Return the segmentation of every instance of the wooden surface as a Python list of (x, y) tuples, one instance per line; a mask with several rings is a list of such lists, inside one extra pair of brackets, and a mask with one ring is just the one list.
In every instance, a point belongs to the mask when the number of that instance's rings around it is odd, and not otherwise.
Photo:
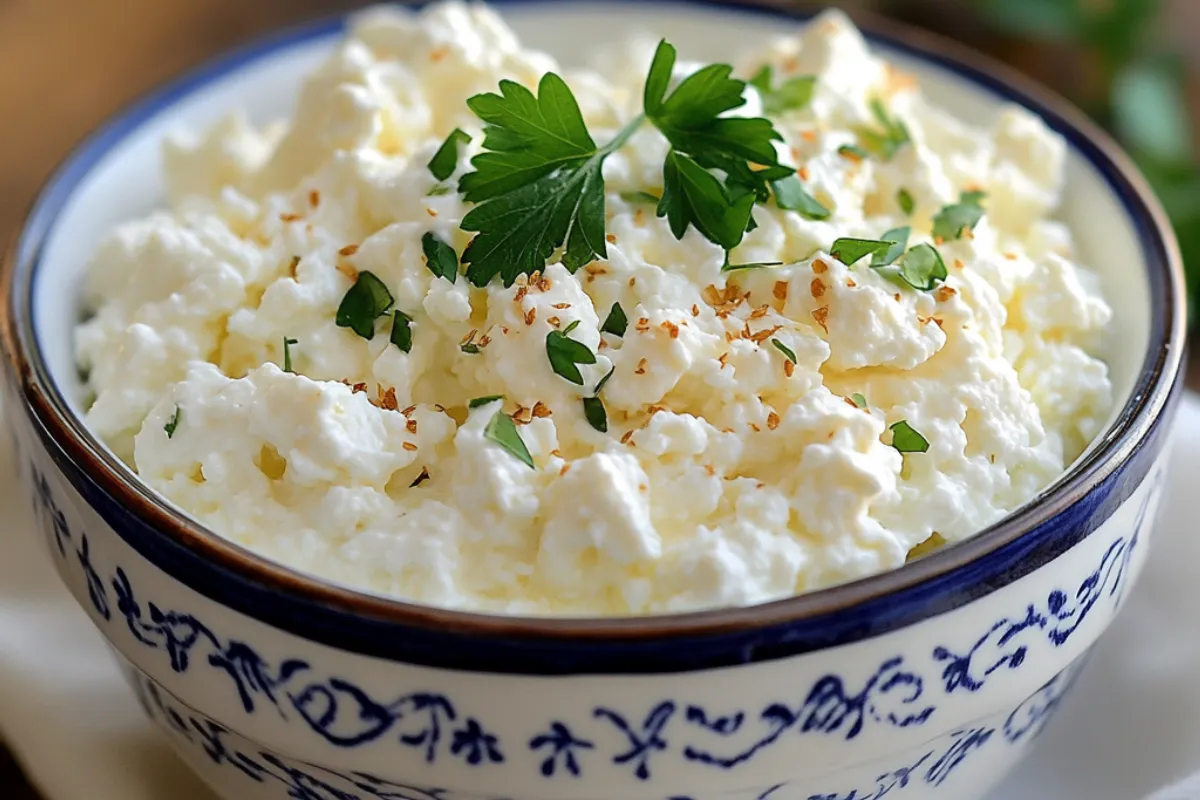
[[(270, 28), (363, 5), (350, 0), (125, 0), (118, 4), (104, 0), (0, 0), (0, 161), (0, 239), (8, 241), (39, 185), (78, 140), (115, 110), (157, 84), (208, 57)], [(0, 743), (0, 797), (4, 800), (39, 800), (36, 796)], [(1200, 4), (1182, 0), (1177, 5), (1195, 10)]]

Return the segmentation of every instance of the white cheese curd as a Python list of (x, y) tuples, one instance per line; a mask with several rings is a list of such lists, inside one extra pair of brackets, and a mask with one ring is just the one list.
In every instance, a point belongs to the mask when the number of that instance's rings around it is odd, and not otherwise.
[[(776, 85), (801, 75), (815, 79), (808, 104), (773, 114), (780, 158), (830, 214), (818, 220), (764, 202), (730, 261), (780, 264), (729, 271), (724, 250), (692, 227), (679, 239), (641, 193), (661, 194), (668, 142), (648, 123), (605, 161), (607, 254), (573, 273), (554, 256), (539, 273), (474, 287), (462, 273), (442, 278), (427, 264), (422, 238), (431, 233), (461, 254), (473, 236), (459, 227), (471, 207), (455, 189), (483, 147), (482, 124), (465, 102), (508, 79), (533, 89), (548, 70), (566, 77), (594, 139), (603, 145), (639, 113), (652, 45), (634, 44), (594, 70), (562, 70), (548, 56), (527, 50), (487, 7), (449, 1), (415, 14), (384, 8), (356, 17), (346, 38), (302, 86), (294, 118), (260, 130), (236, 113), (205, 133), (176, 136), (164, 146), (169, 208), (118, 228), (96, 251), (86, 278), (86, 298), (95, 313), (77, 328), (76, 351), (95, 395), (88, 423), (153, 489), (215, 531), (276, 561), (364, 590), (451, 608), (537, 615), (607, 615), (681, 611), (769, 601), (899, 567), (918, 550), (968, 537), (1027, 502), (1049, 485), (1100, 431), (1114, 400), (1099, 345), (1111, 315), (1093, 275), (1077, 262), (1069, 228), (1052, 219), (1062, 197), (1065, 144), (1034, 115), (1004, 107), (989, 130), (968, 126), (922, 95), (914, 81), (875, 56), (845, 16), (829, 12), (736, 65), (743, 78), (769, 64)], [(907, 224), (911, 246), (934, 245), (948, 269), (946, 280), (919, 290), (863, 259), (849, 266), (832, 255), (838, 238), (872, 239)], [(366, 271), (379, 278), (409, 321), (410, 348), (393, 342), (402, 319), (381, 313), (369, 338), (338, 324), (339, 306)], [(984, 192), (982, 219), (960, 237), (934, 237), (934, 218), (964, 192)], [(469, 134), (451, 178), (439, 183), (427, 164), (455, 127)], [(588, 351), (575, 384), (547, 356), (556, 330)], [(906, 128), (908, 140), (889, 154), (865, 151), (882, 109)], [(607, 431), (591, 425), (583, 405), (601, 381)], [(738, 117), (762, 114), (765, 97), (748, 85)], [(929, 444), (926, 452), (902, 452), (896, 438), (912, 430)], [(601, 329), (616, 305), (629, 321), (623, 335)], [(699, 65), (679, 63), (676, 81)]]

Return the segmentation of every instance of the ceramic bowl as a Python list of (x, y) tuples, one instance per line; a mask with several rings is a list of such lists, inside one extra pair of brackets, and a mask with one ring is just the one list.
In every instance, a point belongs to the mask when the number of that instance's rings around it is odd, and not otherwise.
[[(239, 800), (669, 800), (979, 799), (1017, 763), (1059, 704), (1090, 648), (1112, 619), (1144, 560), (1161, 485), (1183, 347), (1182, 273), (1172, 235), (1143, 181), (1104, 134), (1054, 97), (945, 41), (910, 32), (871, 33), (875, 43), (968, 121), (986, 121), (1002, 100), (1019, 102), (1044, 117), (1070, 144), (1065, 216), (1116, 310), (1107, 352), (1120, 402), (1105, 432), (1056, 484), (1027, 506), (977, 536), (891, 573), (808, 595), (748, 608), (638, 619), (538, 620), (443, 611), (358, 593), (267, 562), (203, 529), (148, 491), (79, 421), (82, 390), (70, 353), (80, 271), (103, 231), (162, 202), (157, 146), (167, 128), (206, 126), (227, 109), (245, 106), (261, 121), (286, 113), (300, 74), (315, 65), (342, 30), (333, 20), (258, 43), (177, 83), (110, 122), (69, 157), (39, 198), (3, 272), (2, 334), (11, 422), (46, 551), (74, 595), (109, 641), (147, 710), (194, 768), (224, 797)], [(667, 35), (690, 56), (721, 60), (732, 38), (744, 44), (798, 22), (709, 5), (509, 3), (502, 7), (526, 40), (564, 58), (643, 28)]]

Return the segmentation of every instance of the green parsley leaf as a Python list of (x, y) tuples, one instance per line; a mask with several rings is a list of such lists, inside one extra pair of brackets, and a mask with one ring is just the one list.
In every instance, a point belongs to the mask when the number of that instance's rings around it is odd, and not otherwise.
[(777, 349), (794, 364), (798, 363), (797, 358), (793, 350), (785, 345), (776, 338), (772, 338), (770, 341), (775, 347)]
[(762, 95), (770, 91), (773, 84), (773, 70), (772, 66), (768, 64), (761, 67), (747, 82), (749, 85), (754, 86)]
[(176, 405), (175, 410), (170, 420), (165, 424), (163, 428), (169, 439), (173, 438), (176, 431), (181, 420), (181, 410), (180, 406)]
[(448, 195), (454, 192), (454, 188), (444, 183), (440, 183), (429, 189), (426, 195), (431, 197)]
[(911, 216), (915, 208), (915, 202), (912, 196), (908, 190), (902, 188), (897, 191), (897, 202), (904, 214)]
[(516, 458), (531, 468), (535, 467), (531, 454), (522, 439), (513, 420), (501, 410), (497, 411), (485, 428), (484, 437), (498, 444)]
[(922, 244), (914, 247), (907, 252), (899, 264), (899, 273), (901, 278), (915, 289), (926, 291), (932, 290), (938, 282), (945, 280), (948, 274), (945, 264), (939, 251), (930, 244)]
[(880, 239), (891, 244), (886, 251), (876, 251), (872, 258), (871, 267), (878, 268), (891, 265), (904, 254), (910, 233), (910, 228), (906, 226), (886, 231)]
[(458, 275), (458, 258), (453, 248), (430, 232), (426, 232), (422, 238), (422, 247), (427, 267), (435, 276), (443, 278), (453, 283)]
[[(673, 155), (682, 154), (703, 169), (721, 169), (726, 175), (728, 184), (754, 192), (756, 199), (764, 202), (770, 195), (769, 182), (789, 177), (795, 170), (779, 163), (774, 142), (783, 139), (768, 119), (759, 118), (723, 117), (724, 112), (743, 106), (745, 82), (732, 78), (732, 67), (727, 64), (714, 64), (701, 68), (684, 79), (670, 95), (666, 96), (676, 59), (676, 49), (663, 40), (659, 45), (649, 71), (643, 98), (646, 117), (661, 131), (673, 147)], [(707, 202), (724, 199), (723, 208), (737, 207), (743, 200), (738, 192), (728, 191), (721, 195), (707, 196)], [(707, 232), (698, 225), (706, 237), (730, 250), (727, 241), (709, 236), (715, 229), (710, 226)], [(741, 217), (740, 231), (744, 232), (749, 214), (748, 209)], [(672, 166), (670, 155), (664, 169), (664, 178)], [(659, 216), (666, 216), (666, 208), (660, 203)], [(674, 234), (681, 238), (682, 232), (673, 225)]]
[(412, 319), (402, 311), (396, 310), (393, 315), (393, 323), (389, 339), (391, 344), (395, 345), (403, 352), (407, 353), (411, 352), (412, 342), (412, 332), (411, 327)]
[(606, 410), (603, 403), (599, 397), (584, 397), (582, 401), (585, 417), (591, 426), (596, 430), (602, 433), (606, 433), (608, 429)]
[(871, 156), (866, 150), (856, 145), (847, 144), (839, 147), (837, 151), (839, 155), (848, 160), (855, 161), (862, 161), (867, 159)]
[(961, 194), (960, 202), (943, 207), (933, 218), (932, 236), (945, 241), (960, 239), (966, 230), (973, 230), (985, 214), (981, 203), (984, 193), (980, 192), (970, 192)]
[(619, 196), (626, 202), (632, 204), (652, 204), (657, 205), (661, 198), (651, 193), (643, 191), (632, 191), (628, 192), (621, 192)]
[(901, 453), (926, 453), (929, 448), (929, 441), (917, 431), (905, 420), (901, 420), (890, 426), (893, 435), (892, 446)]
[(610, 144), (598, 149), (587, 129), (577, 102), (564, 81), (552, 72), (542, 77), (537, 94), (508, 79), (500, 83), (501, 94), (479, 94), (467, 100), (469, 108), (485, 122), (484, 152), (472, 159), (473, 172), (464, 175), (459, 184), (465, 200), (477, 204), (462, 220), (461, 229), (477, 233), (462, 255), (468, 281), (482, 287), (498, 274), (509, 287), (521, 275), (541, 269), (554, 251), (565, 243), (563, 262), (572, 272), (598, 257), (606, 256), (603, 160), (625, 143), (642, 120), (634, 120)]
[(627, 330), (628, 322), (627, 316), (618, 302), (615, 301), (601, 327), (600, 331), (622, 337)]
[(909, 131), (903, 122), (890, 116), (881, 101), (877, 99), (870, 103), (872, 113), (880, 127), (876, 129), (860, 129), (858, 134), (864, 148), (886, 161), (890, 161), (903, 146), (911, 141)]
[(478, 343), (468, 342), (460, 345), (460, 351), (466, 354), (477, 355), (481, 353), (482, 351)]
[(888, 252), (894, 244), (890, 241), (850, 238), (839, 238), (834, 242), (830, 252), (832, 256), (848, 266), (852, 265), (867, 255), (883, 254)]
[(608, 432), (607, 415), (606, 410), (599, 396), (600, 392), (615, 371), (615, 366), (598, 382), (593, 392), (593, 396), (583, 398), (582, 400), (585, 417), (591, 426), (599, 432), (604, 433)]
[(298, 344), (298, 340), (293, 338), (289, 338), (285, 336), (283, 339), (283, 352), (284, 356), (283, 363), (283, 371), (286, 373), (294, 373), (292, 361), (292, 356), (290, 347), (294, 344)]
[(808, 106), (815, 90), (816, 76), (798, 76), (787, 80), (776, 89), (772, 89), (773, 79), (773, 70), (769, 64), (761, 68), (749, 82), (758, 90), (762, 99), (764, 114), (775, 116), (786, 111), (799, 110)]
[(831, 212), (811, 195), (806, 190), (798, 177), (794, 175), (779, 181), (775, 181), (771, 184), (777, 205), (782, 209), (796, 211), (808, 220), (823, 220), (828, 218)]
[(460, 129), (455, 128), (448, 136), (428, 164), (431, 174), (439, 181), (445, 181), (453, 174), (457, 165), (459, 146), (467, 144), (471, 141), (471, 137)]
[(735, 199), (721, 181), (692, 158), (673, 149), (667, 156), (664, 166), (664, 192), (657, 209), (658, 216), (667, 218), (671, 229), (677, 239), (682, 239), (689, 226), (693, 226), (706, 238), (728, 251), (740, 243), (748, 224), (756, 197), (752, 192)]
[(546, 336), (546, 351), (553, 370), (556, 374), (577, 385), (583, 385), (583, 378), (577, 364), (596, 364), (596, 356), (585, 344), (569, 338), (569, 334), (580, 324), (578, 319), (561, 331), (551, 331)]
[(721, 272), (728, 272), (752, 269), (768, 268), (782, 266), (783, 262), (777, 261), (773, 262), (754, 262), (734, 264), (732, 263), (726, 263), (722, 268)]
[(851, 400), (856, 407), (860, 409), (868, 409), (868, 403), (864, 395), (860, 393), (853, 393), (850, 397)]
[(468, 406), (469, 409), (474, 409), (488, 404), (495, 401), (504, 399), (504, 395), (499, 394), (497, 395), (492, 395), (475, 398), (469, 401)]
[(369, 271), (362, 271), (341, 301), (336, 316), (336, 326), (349, 328), (361, 337), (368, 340), (373, 338), (375, 330), (375, 320), (390, 310), (394, 302), (393, 297), (385, 285), (379, 278)]
[(603, 388), (615, 372), (615, 367), (611, 367), (609, 371), (596, 385), (594, 389), (593, 394), (598, 396)]

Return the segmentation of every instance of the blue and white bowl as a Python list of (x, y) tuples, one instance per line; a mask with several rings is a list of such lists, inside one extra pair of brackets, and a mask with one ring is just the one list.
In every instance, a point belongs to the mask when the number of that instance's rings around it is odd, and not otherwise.
[[(433, 609), (363, 594), (275, 565), (205, 530), (154, 495), (85, 428), (71, 346), (80, 272), (101, 234), (118, 221), (146, 213), (162, 200), (157, 146), (167, 128), (205, 126), (235, 106), (267, 119), (286, 113), (297, 75), (315, 65), (342, 28), (329, 21), (260, 43), (186, 78), (113, 120), (71, 155), (40, 196), (3, 273), (0, 335), (8, 370), (6, 405), (47, 552), (70, 589), (110, 642), (147, 710), (196, 770), (226, 798), (329, 800), (859, 800), (982, 797), (1018, 761), (1056, 709), (1092, 645), (1117, 612), (1145, 558), (1161, 486), (1184, 338), (1183, 280), (1175, 242), (1145, 183), (1104, 134), (1055, 98), (947, 42), (913, 33), (872, 34), (873, 41), (967, 120), (985, 121), (1001, 100), (1016, 101), (1040, 113), (1070, 144), (1065, 218), (1077, 233), (1084, 261), (1098, 268), (1115, 311), (1108, 358), (1121, 401), (1105, 432), (1069, 472), (1034, 502), (973, 538), (883, 576), (756, 607), (637, 619), (553, 620), (498, 617)], [(645, 27), (664, 33), (694, 57), (722, 59), (732, 38), (751, 42), (792, 22), (770, 14), (654, 3), (512, 3), (503, 8), (525, 39), (563, 58)]]

